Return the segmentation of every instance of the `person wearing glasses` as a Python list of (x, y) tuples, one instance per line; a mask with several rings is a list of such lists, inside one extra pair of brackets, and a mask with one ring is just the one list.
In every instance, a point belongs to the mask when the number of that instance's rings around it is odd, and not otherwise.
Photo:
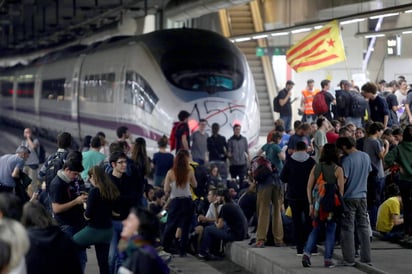
[(113, 204), (119, 196), (119, 190), (112, 182), (102, 167), (94, 166), (88, 170), (88, 177), (91, 183), (94, 187), (90, 190), (87, 201), (84, 217), (88, 222), (87, 226), (73, 236), (73, 239), (75, 243), (82, 247), (86, 247), (91, 245), (95, 245), (96, 255), (100, 271), (100, 274), (109, 274), (108, 255), (113, 232), (112, 225), (112, 214), (116, 214), (113, 210)]
[(128, 164), (129, 160), (124, 152), (115, 152), (110, 155), (109, 162), (112, 168), (112, 172), (108, 176), (118, 189), (120, 194), (114, 205), (114, 211), (118, 213), (112, 217), (113, 233), (109, 253), (109, 264), (111, 273), (116, 273), (122, 262), (118, 254), (118, 244), (120, 239), (120, 235), (123, 228), (122, 221), (126, 219), (132, 207), (140, 205), (142, 199), (144, 183), (143, 182), (143, 174), (135, 164), (131, 164), (129, 168), (131, 169), (130, 175), (127, 174)]

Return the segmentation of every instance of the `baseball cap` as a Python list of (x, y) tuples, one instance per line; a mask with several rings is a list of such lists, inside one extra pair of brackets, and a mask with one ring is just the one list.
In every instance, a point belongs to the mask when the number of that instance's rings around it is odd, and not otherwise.
[(30, 154), (30, 150), (25, 146), (22, 145), (20, 146), (16, 149), (16, 153), (26, 153)]

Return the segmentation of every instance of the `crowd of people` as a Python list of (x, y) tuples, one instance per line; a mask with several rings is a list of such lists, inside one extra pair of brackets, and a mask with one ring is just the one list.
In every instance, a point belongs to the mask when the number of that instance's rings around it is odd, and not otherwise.
[[(47, 157), (43, 164), (40, 155), (40, 143), (29, 127), (24, 130), (24, 139), (14, 154), (0, 156), (0, 245), (5, 252), (0, 257), (0, 273), (84, 273), (87, 261), (86, 249), (94, 245), (100, 273), (169, 273), (167, 263), (173, 253), (185, 258), (189, 251), (203, 260), (222, 259), (226, 243), (251, 238), (250, 245), (255, 248), (294, 245), (304, 267), (311, 266), (311, 256), (316, 253), (320, 239), (325, 238), (324, 267), (334, 267), (333, 252), (337, 243), (342, 245), (343, 265), (354, 266), (356, 256), (362, 262), (371, 264), (370, 239), (374, 230), (382, 239), (407, 243), (412, 240), (412, 167), (410, 162), (412, 152), (412, 116), (411, 111), (412, 97), (408, 91), (401, 91), (407, 81), (401, 80), (385, 84), (380, 88), (372, 83), (365, 83), (358, 92), (348, 80), (341, 81), (339, 90), (331, 93), (329, 80), (322, 81), (320, 90), (314, 89), (314, 80), (308, 80), (308, 86), (302, 93), (302, 119), (291, 124), (291, 93), (294, 83), (289, 80), (279, 99), (281, 119), (275, 121), (275, 128), (268, 133), (267, 142), (257, 151), (257, 157), (264, 157), (270, 165), (270, 173), (258, 177), (249, 167), (256, 159), (250, 156), (248, 140), (241, 134), (241, 124), (233, 124), (233, 135), (228, 138), (219, 134), (219, 123), (210, 124), (211, 134), (207, 132), (207, 120), (200, 119), (194, 132), (188, 127), (189, 112), (181, 111), (169, 137), (163, 136), (158, 141), (159, 150), (150, 158), (146, 150), (146, 140), (140, 137), (133, 140), (126, 126), (117, 127), (117, 140), (109, 144), (103, 132), (88, 137), (81, 150), (73, 149), (71, 133), (63, 132), (57, 138), (58, 149)], [(320, 93), (329, 108), (321, 113), (315, 113), (321, 108), (315, 97)], [(398, 90), (406, 102), (398, 105)], [(12, 232), (19, 237), (10, 237)]]

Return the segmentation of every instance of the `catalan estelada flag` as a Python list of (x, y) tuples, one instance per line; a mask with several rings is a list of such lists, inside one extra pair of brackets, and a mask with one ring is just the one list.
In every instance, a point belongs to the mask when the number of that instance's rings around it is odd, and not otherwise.
[(320, 29), (313, 31), (286, 52), (287, 63), (297, 72), (314, 70), (340, 62), (346, 59), (343, 43), (341, 36), (338, 22), (334, 20)]

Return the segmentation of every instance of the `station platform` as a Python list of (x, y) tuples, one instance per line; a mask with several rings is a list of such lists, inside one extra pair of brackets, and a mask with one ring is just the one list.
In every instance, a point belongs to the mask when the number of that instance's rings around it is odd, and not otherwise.
[[(304, 268), (301, 263), (301, 257), (296, 256), (296, 250), (294, 246), (284, 247), (276, 247), (254, 248), (248, 245), (248, 241), (234, 242), (227, 246), (227, 257), (233, 262), (243, 267), (253, 273), (259, 274), (280, 273), (330, 273), (332, 270), (323, 266), (323, 247), (318, 244), (318, 249), (321, 253), (320, 255), (311, 257), (312, 266), (308, 268)], [(393, 274), (400, 273), (409, 273), (412, 269), (412, 264), (410, 260), (412, 257), (412, 249), (408, 249), (403, 247), (398, 244), (387, 242), (374, 238), (371, 244), (371, 248), (372, 266), (362, 263), (357, 258), (355, 267), (341, 266), (336, 266), (333, 270), (334, 273), (366, 273), (383, 274), (389, 273)], [(342, 255), (340, 246), (336, 246), (334, 252), (334, 258), (337, 263), (342, 260)]]

